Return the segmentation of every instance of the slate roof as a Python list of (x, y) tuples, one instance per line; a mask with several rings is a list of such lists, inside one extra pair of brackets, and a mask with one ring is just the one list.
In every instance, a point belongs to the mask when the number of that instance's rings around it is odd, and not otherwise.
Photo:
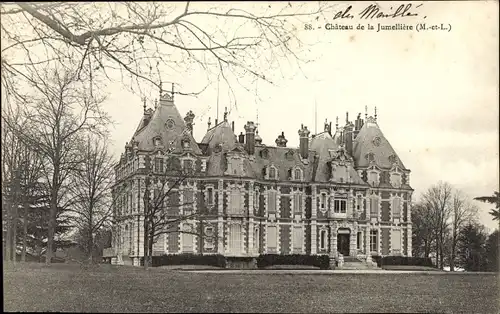
[(392, 156), (396, 157), (395, 160), (398, 166), (403, 169), (406, 169), (387, 139), (383, 134), (378, 125), (373, 117), (369, 117), (360, 130), (353, 143), (353, 157), (357, 167), (367, 167), (371, 164), (368, 158), (368, 154), (372, 153), (376, 165), (381, 168), (388, 169), (392, 168), (393, 162), (390, 157)]
[[(154, 138), (159, 135), (166, 150), (170, 149), (173, 152), (183, 152), (181, 141), (184, 137), (189, 140), (192, 151), (195, 154), (201, 154), (201, 151), (193, 137), (187, 129), (184, 121), (176, 107), (171, 99), (166, 97), (161, 99), (157, 108), (151, 113), (149, 122), (145, 125), (145, 118), (148, 116), (144, 116), (131, 141), (137, 141), (139, 150), (151, 150), (155, 149)], [(171, 128), (166, 127), (169, 120), (173, 121), (173, 127)]]

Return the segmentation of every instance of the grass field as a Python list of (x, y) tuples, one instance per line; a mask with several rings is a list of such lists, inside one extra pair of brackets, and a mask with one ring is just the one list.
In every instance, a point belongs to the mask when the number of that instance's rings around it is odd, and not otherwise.
[(421, 312), (444, 313), (498, 313), (499, 275), (487, 274), (347, 274), (338, 273), (326, 275), (284, 274), (278, 275), (221, 273), (217, 274), (185, 272), (158, 268), (147, 270), (127, 266), (117, 267), (106, 265), (84, 269), (77, 265), (55, 264), (49, 267), (38, 264), (17, 265), (4, 265), (4, 311), (114, 312), (330, 312)]

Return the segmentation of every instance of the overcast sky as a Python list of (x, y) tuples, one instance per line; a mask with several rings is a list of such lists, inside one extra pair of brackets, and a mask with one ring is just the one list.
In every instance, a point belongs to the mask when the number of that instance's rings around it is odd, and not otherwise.
[[(414, 201), (418, 200), (420, 193), (440, 180), (446, 181), (473, 197), (490, 194), (499, 189), (498, 122), (498, 1), (493, 1), (425, 2), (417, 11), (420, 17), (385, 21), (389, 23), (404, 22), (415, 27), (416, 22), (451, 24), (451, 32), (437, 31), (420, 32), (412, 31), (358, 31), (324, 30), (325, 21), (311, 23), (323, 27), (316, 30), (304, 30), (303, 24), (297, 23), (298, 36), (312, 47), (302, 55), (315, 61), (302, 66), (302, 72), (292, 67), (284, 69), (286, 78), (277, 82), (277, 87), (261, 82), (246, 87), (260, 94), (258, 98), (238, 86), (232, 87), (236, 93), (236, 106), (227, 96), (227, 89), (219, 89), (219, 120), (226, 106), (232, 110), (228, 120), (234, 121), (238, 135), (246, 121), (255, 120), (258, 111), (259, 133), (266, 145), (273, 145), (277, 135), (284, 131), (289, 146), (297, 146), (299, 138), (297, 132), (302, 123), (315, 132), (315, 103), (317, 107), (317, 130), (321, 133), (325, 119), (334, 123), (337, 115), (342, 123), (348, 110), (351, 120), (368, 106), (369, 116), (377, 106), (379, 126), (407, 168), (411, 169), (411, 184), (415, 191)], [(115, 85), (111, 85), (106, 106), (116, 123), (113, 130), (114, 151), (119, 155), (137, 127), (143, 110), (140, 98)], [(182, 115), (191, 109), (196, 115), (194, 136), (199, 142), (207, 129), (207, 118), (216, 118), (217, 88), (215, 84), (198, 97), (177, 96), (176, 103)], [(185, 76), (172, 78), (183, 89), (193, 91), (198, 87), (197, 72)], [(491, 206), (479, 204), (481, 222), (491, 229), (498, 226), (487, 212)], [(359, 12), (370, 3), (351, 3), (354, 13)], [(327, 16), (330, 23), (355, 24), (360, 20), (339, 21)], [(378, 2), (384, 8), (397, 5)], [(196, 8), (203, 8), (203, 4), (197, 3)], [(348, 7), (341, 3), (339, 9)]]

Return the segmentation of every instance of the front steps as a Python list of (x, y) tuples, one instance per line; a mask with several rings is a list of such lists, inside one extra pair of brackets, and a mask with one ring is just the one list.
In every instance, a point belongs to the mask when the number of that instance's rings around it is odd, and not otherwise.
[(375, 265), (377, 264), (372, 262), (371, 263), (367, 263), (367, 262), (364, 258), (362, 259), (357, 258), (357, 257), (346, 256), (342, 258), (344, 261), (342, 266), (337, 268), (339, 269), (346, 270), (368, 270), (370, 269), (372, 270), (381, 269)]

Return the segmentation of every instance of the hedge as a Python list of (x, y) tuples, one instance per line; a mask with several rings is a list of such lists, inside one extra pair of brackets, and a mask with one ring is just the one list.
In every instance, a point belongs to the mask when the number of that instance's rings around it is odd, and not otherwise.
[(315, 266), (321, 269), (328, 269), (330, 265), (329, 264), (329, 257), (326, 255), (305, 255), (295, 254), (289, 255), (267, 254), (262, 254), (257, 259), (257, 268), (263, 268), (275, 265), (302, 265)]
[(431, 258), (414, 257), (402, 256), (383, 256), (385, 257), (377, 256), (372, 256), (372, 260), (376, 261), (378, 267), (385, 265), (390, 265), (394, 266), (398, 265), (411, 266), (419, 266), (434, 267)]
[[(170, 265), (197, 265), (212, 266), (224, 268), (226, 267), (226, 261), (225, 257), (219, 254), (215, 255), (208, 255), (192, 254), (186, 253), (184, 254), (166, 255), (156, 256), (152, 256), (152, 267), (156, 267)], [(142, 256), (141, 261), (141, 265), (144, 265), (144, 259)]]

